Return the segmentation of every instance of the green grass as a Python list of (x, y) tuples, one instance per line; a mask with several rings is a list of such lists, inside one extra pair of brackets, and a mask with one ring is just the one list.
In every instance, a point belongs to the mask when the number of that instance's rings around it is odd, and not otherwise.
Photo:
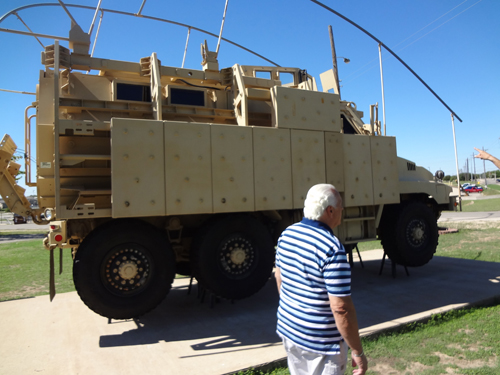
[(0, 231), (0, 237), (9, 235), (24, 234), (46, 234), (47, 232), (47, 230), (18, 230), (14, 231)]
[(500, 221), (493, 221), (491, 222), (461, 222), (449, 223), (447, 227), (459, 229), (459, 233), (452, 233), (440, 235), (439, 240), (439, 244), (435, 255), (438, 256), (494, 262), (500, 263)]
[[(429, 322), (412, 324), (406, 327), (403, 332), (396, 332), (384, 334), (374, 339), (367, 338), (363, 339), (364, 350), (368, 355), (370, 368), (367, 374), (412, 374), (433, 375), (454, 373), (455, 374), (500, 374), (500, 362), (498, 358), (500, 350), (500, 304), (492, 307), (453, 311), (443, 314), (434, 315)], [(351, 368), (347, 369), (346, 373), (351, 373)]]
[[(49, 252), (42, 245), (42, 239), (22, 241), (0, 244), (0, 301), (31, 297), (41, 295), (49, 294)], [(59, 276), (59, 251), (54, 249), (56, 274), (55, 280), (56, 284), (56, 291), (59, 293), (74, 291), (72, 276), (72, 259), (70, 249), (65, 249), (63, 253), (63, 273)]]
[[(495, 199), (473, 200), (462, 200), (462, 212), (477, 212), (496, 211), (500, 211), (500, 198), (493, 198)], [(479, 194), (477, 193), (471, 193), (474, 194)]]
[(485, 195), (500, 195), (500, 185), (488, 185), (488, 188), (484, 190), (482, 194)]

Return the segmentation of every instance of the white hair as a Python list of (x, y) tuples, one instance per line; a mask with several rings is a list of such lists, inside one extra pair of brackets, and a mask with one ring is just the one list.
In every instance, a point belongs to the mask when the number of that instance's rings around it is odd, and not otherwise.
[(304, 216), (309, 219), (314, 220), (318, 220), (323, 214), (326, 208), (330, 206), (337, 208), (338, 201), (335, 187), (330, 184), (317, 184), (310, 188), (307, 194), (304, 204)]

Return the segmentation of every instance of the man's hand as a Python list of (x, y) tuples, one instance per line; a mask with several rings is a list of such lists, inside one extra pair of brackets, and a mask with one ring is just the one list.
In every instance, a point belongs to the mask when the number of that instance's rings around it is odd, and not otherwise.
[(365, 355), (364, 355), (360, 357), (352, 356), (352, 367), (354, 368), (353, 373), (353, 375), (364, 375), (366, 372), (368, 368), (368, 363), (367, 359)]

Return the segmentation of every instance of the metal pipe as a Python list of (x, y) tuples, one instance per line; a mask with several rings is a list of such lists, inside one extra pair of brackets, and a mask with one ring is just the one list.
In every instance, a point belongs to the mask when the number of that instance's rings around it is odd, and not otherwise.
[(455, 155), (456, 164), (457, 180), (458, 189), (459, 203), (460, 211), (462, 211), (462, 201), (460, 185), (460, 179), (458, 163), (458, 158), (456, 140), (455, 130), (454, 117), (453, 113), (451, 113), (452, 126), (453, 132), (454, 145)]
[(97, 16), (98, 13), (101, 5), (102, 0), (99, 0), (99, 2), (96, 8), (92, 22), (88, 33), (89, 37), (92, 33), (93, 29)]
[(316, 0), (309, 0), (316, 4), (333, 13), (343, 19), (363, 32), (371, 38), (380, 44), (400, 62), (429, 90), (461, 123), (462, 121), (460, 118), (427, 84), (423, 79), (419, 76), (395, 53), (386, 45), (381, 41), (373, 35), (366, 30), (349, 19), (338, 12)]
[(60, 4), (63, 8), (67, 14), (70, 18), (72, 22), (76, 25), (78, 25), (78, 24), (69, 11), (66, 7), (62, 0), (58, 0)]
[(181, 68), (184, 68), (185, 61), (187, 53), (188, 45), (190, 36), (191, 28), (188, 28), (187, 38), (185, 48), (182, 64)]
[(141, 13), (145, 4), (147, 0), (143, 0), (142, 5), (141, 3), (140, 11), (139, 9), (138, 13), (134, 14), (137, 16), (142, 16)]
[(93, 56), (96, 45), (97, 40), (98, 38), (101, 25), (103, 17), (104, 12), (101, 11), (100, 18), (94, 41), (91, 53), (91, 57)]
[[(146, 19), (173, 24), (179, 26), (189, 28), (217, 38), (218, 35), (197, 27), (161, 18), (141, 15), (134, 14), (134, 13), (102, 8), (101, 11), (110, 13), (143, 18)], [(264, 60), (277, 67), (280, 67), (280, 65), (265, 57), (241, 45), (223, 37), (220, 39), (254, 55)], [(33, 4), (19, 7), (7, 13), (0, 17), (0, 23), (10, 15), (17, 11), (35, 7), (46, 6), (58, 6), (58, 4), (52, 3), (42, 3), (40, 4)], [(69, 38), (50, 36), (39, 34), (23, 33), (23, 32), (0, 28), (0, 31), (16, 33), (30, 36), (37, 35), (43, 37), (47, 37), (51, 39), (56, 39), (69, 41)], [(82, 9), (87, 9), (94, 10), (94, 7), (74, 4), (67, 4), (67, 6)]]
[(225, 7), (224, 11), (223, 16), (221, 27), (218, 40), (216, 51), (216, 56), (218, 56), (219, 49), (222, 35), (223, 30), (224, 26), (227, 9), (229, 0), (226, 0)]
[(28, 117), (28, 112), (31, 108), (36, 109), (36, 106), (32, 105), (25, 108), (25, 168), (25, 182), (26, 186), (32, 187), (36, 186), (36, 183), (32, 183), (31, 178), (31, 170), (32, 172), (31, 165), (31, 119), (37, 116), (34, 114)]
[(21, 91), (12, 90), (4, 89), (0, 89), (0, 91), (15, 93), (24, 94), (32, 95), (36, 95), (36, 93)]
[(55, 200), (56, 215), (61, 215), (62, 205), (61, 207), (60, 170), (60, 162), (59, 119), (59, 107), (60, 87), (59, 83), (60, 79), (60, 54), (59, 41), (56, 39), (54, 46), (54, 66), (53, 73), (54, 71), (53, 86), (54, 93), (53, 104), (53, 112), (54, 120), (53, 118), (54, 130), (54, 178)]
[(45, 34), (36, 33), (20, 31), (18, 30), (12, 30), (8, 29), (0, 28), (0, 32), (6, 32), (23, 35), (30, 36), (36, 36), (45, 38), (61, 40), (67, 41), (71, 40), (69, 38), (56, 36)]
[(337, 93), (339, 96), (339, 100), (341, 99), (340, 88), (339, 78), (338, 73), (337, 59), (335, 47), (333, 34), (332, 27), (333, 26), (329, 25), (329, 30), (330, 40), (332, 55), (332, 61), (335, 79), (336, 81), (336, 89)]
[(386, 136), (386, 124), (385, 105), (385, 99), (384, 86), (383, 71), (382, 60), (381, 45), (379, 42), (378, 46), (379, 54), (380, 68), (381, 82), (382, 98), (382, 102), (383, 122), (384, 136)]
[[(14, 13), (16, 16), (24, 25), (32, 34), (33, 32), (20, 16), (16, 13)], [(45, 47), (41, 42), (36, 36), (34, 36), (35, 38), (44, 49)]]

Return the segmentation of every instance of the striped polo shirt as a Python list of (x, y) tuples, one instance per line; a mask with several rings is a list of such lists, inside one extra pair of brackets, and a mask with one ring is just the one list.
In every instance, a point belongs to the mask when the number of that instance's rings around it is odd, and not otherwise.
[(331, 229), (325, 223), (305, 218), (300, 222), (289, 226), (281, 235), (278, 241), (276, 260), (276, 265), (280, 270), (282, 280), (278, 313), (277, 333), (281, 337), (285, 337), (303, 349), (320, 354), (339, 354), (339, 342), (343, 340), (336, 326), (334, 317), (329, 302), (329, 295), (341, 297), (350, 296), (351, 272), (344, 247), (334, 235)]

